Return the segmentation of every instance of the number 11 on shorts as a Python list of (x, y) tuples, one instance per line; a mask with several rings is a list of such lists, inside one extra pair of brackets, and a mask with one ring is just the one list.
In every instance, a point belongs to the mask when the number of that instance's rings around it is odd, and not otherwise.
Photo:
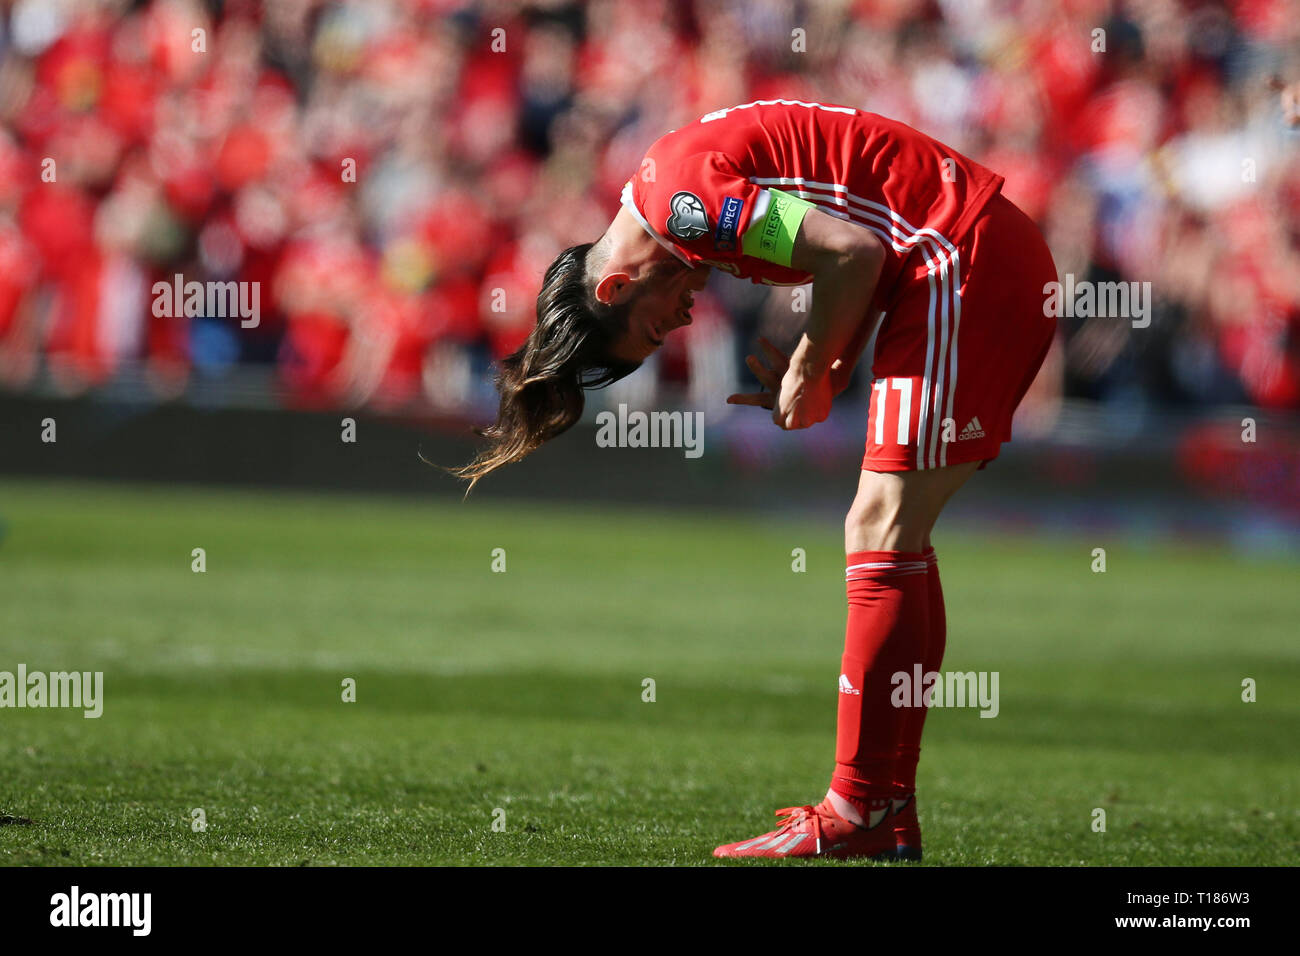
[(884, 436), (887, 395), (890, 390), (900, 392), (897, 422), (897, 445), (907, 446), (909, 442), (910, 410), (912, 393), (912, 379), (903, 377), (877, 380), (872, 386), (875, 399), (875, 429), (874, 442), (878, 447), (885, 444)]

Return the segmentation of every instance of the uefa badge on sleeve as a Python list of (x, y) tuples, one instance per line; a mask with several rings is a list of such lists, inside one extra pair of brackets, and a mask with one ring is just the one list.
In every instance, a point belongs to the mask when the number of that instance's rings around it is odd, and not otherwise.
[(692, 193), (685, 191), (679, 191), (670, 198), (671, 214), (666, 223), (667, 232), (675, 237), (684, 241), (696, 240), (709, 232), (708, 216), (700, 199)]

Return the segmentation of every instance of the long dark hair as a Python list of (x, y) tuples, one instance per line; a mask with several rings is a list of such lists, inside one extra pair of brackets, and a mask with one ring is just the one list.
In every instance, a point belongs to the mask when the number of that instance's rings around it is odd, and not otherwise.
[(489, 443), (468, 465), (447, 470), (470, 483), (467, 494), (480, 479), (500, 467), (521, 460), (545, 442), (563, 433), (579, 420), (584, 408), (584, 389), (604, 387), (628, 375), (641, 364), (616, 360), (608, 353), (615, 340), (626, 329), (631, 302), (609, 306), (595, 299), (588, 277), (587, 261), (592, 242), (566, 248), (547, 269), (537, 300), (537, 322), (524, 345), (501, 361), (494, 381), (501, 400), (496, 423), (476, 432)]

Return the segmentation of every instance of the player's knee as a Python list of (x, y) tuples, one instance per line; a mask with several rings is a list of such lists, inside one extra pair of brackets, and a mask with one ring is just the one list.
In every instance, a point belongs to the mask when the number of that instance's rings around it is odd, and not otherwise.
[(900, 513), (900, 503), (881, 488), (860, 488), (846, 516), (845, 523), (845, 547), (848, 552), (868, 550), (896, 550), (896, 545), (901, 532)]

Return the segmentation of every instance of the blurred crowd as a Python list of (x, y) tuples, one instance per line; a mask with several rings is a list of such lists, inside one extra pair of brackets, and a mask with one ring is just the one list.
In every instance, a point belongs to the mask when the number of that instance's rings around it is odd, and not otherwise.
[[(1150, 282), (1156, 303), (1146, 329), (1116, 318), (1062, 319), (1060, 340), (1033, 394), (1043, 408), (1062, 395), (1133, 404), (1249, 403), (1270, 408), (1300, 408), (1300, 134), (1286, 126), (1273, 80), (1300, 81), (1300, 10), (1294, 0), (1060, 0), (680, 0), (355, 0), (224, 0), (0, 0), (0, 388), (95, 389), (134, 369), (163, 398), (195, 382), (262, 370), (282, 400), (297, 406), (366, 405), (383, 410), (466, 410), (491, 400), (491, 362), (515, 349), (533, 325), (536, 289), (545, 267), (562, 247), (597, 237), (615, 211), (620, 188), (654, 138), (709, 111), (763, 97), (849, 104), (905, 121), (1004, 174), (1006, 194), (1042, 224), (1061, 272), (1081, 280)], [(749, 378), (740, 361), (759, 330), (789, 339), (795, 332), (788, 291), (717, 278), (697, 301), (696, 321), (624, 388), (712, 402)], [(254, 327), (229, 314), (157, 314), (153, 284), (183, 280), (259, 283), (261, 309)]]

